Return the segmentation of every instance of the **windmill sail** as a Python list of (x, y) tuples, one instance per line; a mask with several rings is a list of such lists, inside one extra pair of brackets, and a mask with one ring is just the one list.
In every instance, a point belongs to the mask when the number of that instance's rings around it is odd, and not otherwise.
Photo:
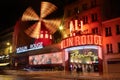
[(53, 12), (57, 9), (57, 7), (51, 3), (47, 2), (42, 2), (41, 4), (41, 8), (40, 12), (41, 10), (40, 17), (43, 18), (44, 18), (48, 15)]
[(53, 33), (57, 30), (59, 25), (60, 25), (61, 21), (60, 19), (48, 19), (50, 20), (44, 18), (51, 14), (53, 13), (51, 12), (54, 12), (57, 8), (55, 5), (49, 2), (41, 2), (40, 17), (38, 17), (38, 16), (32, 8), (30, 7), (27, 9), (26, 10), (23, 14), (22, 19), (22, 21), (38, 21), (38, 22), (31, 26), (26, 30), (25, 31), (26, 34), (33, 38), (34, 38), (38, 39), (40, 36), (41, 26), (42, 28), (41, 24), (44, 23), (45, 27), (52, 33)]
[(51, 34), (55, 33), (61, 23), (61, 19), (51, 19), (49, 20), (44, 20), (44, 21), (46, 28), (51, 32), (49, 33), (53, 33)]
[(30, 27), (25, 31), (27, 35), (28, 35), (33, 38), (39, 38), (40, 36), (41, 25), (40, 27), (41, 23), (39, 22), (36, 23)]
[(25, 12), (24, 12), (22, 17), (22, 21), (28, 21), (39, 20), (39, 17), (31, 7), (27, 8)]

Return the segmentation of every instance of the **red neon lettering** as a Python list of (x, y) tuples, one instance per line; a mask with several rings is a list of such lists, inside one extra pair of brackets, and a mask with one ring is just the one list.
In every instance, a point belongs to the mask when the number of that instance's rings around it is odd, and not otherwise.
[(69, 46), (70, 42), (69, 44), (69, 37), (66, 41), (67, 45), (65, 46), (69, 47), (70, 45)]
[(70, 25), (69, 23), (70, 29), (70, 33), (75, 30), (74, 29), (73, 21), (70, 21)]
[(84, 35), (82, 36), (81, 37), (81, 43), (82, 45), (86, 44), (86, 36)]
[(79, 36), (78, 36), (74, 37), (75, 42), (74, 40), (75, 43), (73, 44), (76, 46), (81, 44), (80, 41), (81, 41)]
[(74, 39), (73, 38), (75, 37), (72, 38), (69, 38), (68, 42), (69, 44), (67, 45), (72, 46), (74, 46), (74, 41), (73, 43)]
[(87, 35), (87, 44), (93, 44), (93, 35)]
[(75, 20), (75, 30), (78, 30), (78, 20)]
[(80, 21), (81, 25), (81, 31), (83, 31), (83, 21)]
[(84, 36), (79, 36), (71, 37), (66, 39), (61, 42), (61, 47), (62, 49), (65, 48), (72, 46), (82, 45), (89, 44), (102, 45), (102, 37), (97, 35), (82, 35)]

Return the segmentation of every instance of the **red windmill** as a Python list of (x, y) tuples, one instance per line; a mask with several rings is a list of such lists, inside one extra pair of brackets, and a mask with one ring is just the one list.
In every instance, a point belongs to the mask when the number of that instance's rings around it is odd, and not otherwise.
[(43, 42), (44, 47), (45, 46), (51, 44), (52, 34), (55, 33), (59, 26), (61, 22), (61, 19), (59, 18), (46, 19), (46, 17), (54, 12), (57, 8), (55, 5), (49, 2), (41, 2), (40, 11), (40, 16), (38, 16), (34, 10), (30, 7), (26, 9), (27, 10), (23, 13), (22, 20), (23, 21), (38, 21), (36, 22), (31, 26), (27, 29), (26, 28), (25, 33), (29, 36), (33, 38), (35, 38), (35, 43), (42, 42)]

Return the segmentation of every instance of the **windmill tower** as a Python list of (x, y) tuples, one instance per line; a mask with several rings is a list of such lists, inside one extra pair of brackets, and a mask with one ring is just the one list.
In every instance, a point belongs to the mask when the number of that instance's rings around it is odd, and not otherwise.
[(25, 32), (28, 36), (35, 39), (35, 43), (42, 42), (43, 42), (43, 46), (45, 46), (51, 44), (52, 40), (52, 34), (54, 34), (58, 28), (61, 22), (61, 19), (59, 18), (54, 18), (50, 19), (52, 18), (48, 19), (48, 17), (46, 20), (46, 17), (53, 13), (57, 8), (55, 5), (49, 2), (41, 2), (40, 9), (40, 13), (39, 17), (32, 7), (28, 7), (25, 11), (22, 16), (22, 21), (36, 21), (33, 25), (26, 29)]

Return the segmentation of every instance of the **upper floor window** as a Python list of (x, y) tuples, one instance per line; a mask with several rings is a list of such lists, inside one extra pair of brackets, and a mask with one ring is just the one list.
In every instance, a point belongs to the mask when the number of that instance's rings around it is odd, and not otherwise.
[(77, 7), (74, 8), (74, 13), (77, 14), (79, 14), (79, 8)]
[(93, 35), (94, 34), (98, 34), (98, 27), (94, 28), (92, 30)]
[(105, 30), (105, 36), (112, 36), (111, 27), (106, 27)]
[(120, 25), (116, 25), (116, 34), (120, 34)]
[(120, 53), (120, 42), (118, 42), (118, 53)]
[(96, 7), (96, 0), (92, 0), (91, 3), (91, 7)]
[(69, 9), (67, 12), (67, 17), (70, 17), (71, 15), (71, 11)]
[(85, 10), (87, 10), (88, 9), (87, 4), (88, 3), (86, 3), (82, 5), (82, 9)]
[(82, 17), (83, 21), (83, 24), (87, 24), (88, 22), (88, 16), (84, 16)]
[(97, 13), (93, 13), (95, 14), (91, 14), (92, 22), (94, 22), (98, 20)]
[(112, 44), (106, 44), (107, 53), (113, 53)]

